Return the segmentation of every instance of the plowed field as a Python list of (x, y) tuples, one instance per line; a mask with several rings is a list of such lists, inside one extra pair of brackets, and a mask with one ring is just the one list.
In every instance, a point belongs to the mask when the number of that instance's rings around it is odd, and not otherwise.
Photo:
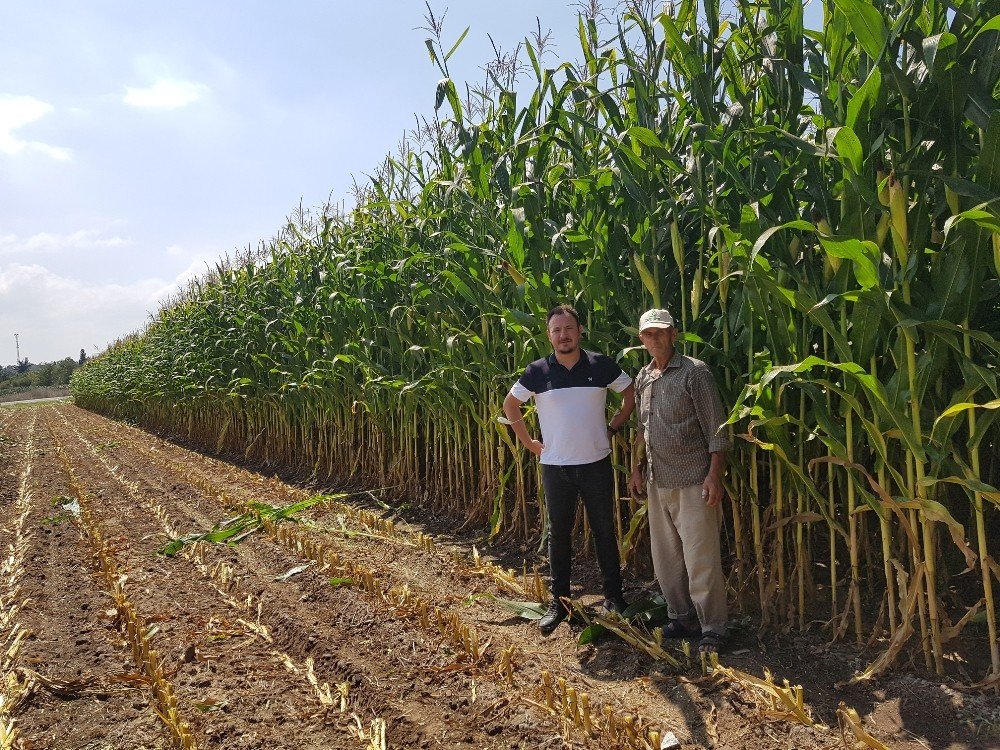
[[(877, 684), (836, 688), (872, 655), (800, 636), (742, 634), (720, 661), (733, 671), (708, 673), (671, 644), (664, 648), (682, 663), (676, 667), (609, 633), (588, 646), (577, 645), (581, 625), (562, 625), (549, 639), (493, 598), (530, 599), (537, 591), (532, 548), (496, 547), (490, 559), (473, 551), (476, 535), (365, 493), (339, 495), (335, 489), (288, 483), (189, 450), (140, 430), (63, 404), (0, 409), (0, 692), (0, 748), (448, 748), (645, 747), (670, 731), (688, 748), (837, 748), (861, 746), (839, 703), (857, 711), (859, 729), (891, 748), (965, 749), (997, 747), (998, 700), (899, 672)], [(579, 564), (581, 601), (597, 602), (591, 560)], [(241, 531), (227, 540), (190, 539), (227, 521)], [(784, 677), (803, 685), (801, 708), (781, 700)], [(635, 598), (652, 582), (630, 581), (628, 595)], [(167, 542), (187, 535), (188, 543), (167, 550)], [(767, 669), (774, 682), (751, 683)]]

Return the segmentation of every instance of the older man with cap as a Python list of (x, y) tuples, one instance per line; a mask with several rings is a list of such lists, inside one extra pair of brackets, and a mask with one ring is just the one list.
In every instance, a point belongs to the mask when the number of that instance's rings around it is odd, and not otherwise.
[(667, 604), (669, 620), (662, 630), (666, 638), (700, 638), (699, 649), (705, 652), (719, 651), (726, 637), (727, 609), (725, 579), (722, 571), (720, 542), (722, 479), (729, 442), (725, 427), (726, 417), (713, 376), (705, 363), (674, 350), (678, 334), (669, 311), (653, 308), (640, 316), (639, 339), (653, 359), (635, 378), (635, 395), (639, 418), (634, 454), (638, 457), (628, 485), (635, 495), (648, 495), (648, 515), (654, 571)]

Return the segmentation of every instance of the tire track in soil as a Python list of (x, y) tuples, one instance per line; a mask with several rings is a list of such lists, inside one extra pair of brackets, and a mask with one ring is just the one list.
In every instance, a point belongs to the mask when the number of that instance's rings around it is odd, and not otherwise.
[[(553, 671), (553, 677), (565, 676), (578, 690), (585, 689), (592, 705), (609, 705), (622, 715), (655, 716), (655, 724), (685, 735), (688, 722), (683, 713), (705, 712), (705, 699), (687, 690), (675, 690), (666, 700), (658, 685), (651, 684), (649, 662), (628, 646), (615, 640), (605, 640), (598, 649), (584, 649), (589, 664), (581, 665), (575, 638), (566, 627), (554, 638), (540, 639), (535, 624), (512, 620), (511, 614), (498, 606), (478, 600), (476, 607), (462, 607), (470, 595), (489, 593), (511, 596), (510, 592), (498, 590), (486, 576), (471, 569), (464, 552), (455, 547), (448, 556), (442, 546), (429, 553), (395, 538), (374, 539), (370, 537), (354, 539), (299, 527), (295, 533), (315, 539), (327, 546), (336, 545), (341, 556), (365, 564), (380, 575), (388, 587), (406, 585), (415, 593), (445, 609), (456, 610), (480, 632), (480, 641), (491, 641), (494, 654), (510, 647), (516, 648), (516, 668), (522, 677), (536, 681), (543, 671)], [(315, 493), (268, 479), (162, 441), (157, 441), (160, 453), (179, 458), (212, 484), (221, 485), (235, 497), (253, 497), (272, 504), (300, 501)], [(115, 458), (139, 473), (162, 471), (165, 484), (188, 487), (206, 502), (213, 502), (211, 497), (191, 485), (176, 469), (150, 460), (153, 449), (143, 444), (156, 440), (143, 431), (132, 428), (116, 432)], [(337, 511), (318, 505), (299, 515), (329, 526), (337, 526)], [(88, 429), (107, 436), (114, 423), (89, 413), (83, 420)], [(703, 728), (692, 741), (708, 739), (711, 730)], [(217, 508), (215, 516), (232, 514)], [(211, 523), (192, 528), (210, 529)]]
[[(453, 655), (415, 633), (390, 612), (378, 611), (352, 591), (334, 590), (322, 576), (307, 571), (294, 578), (296, 585), (276, 584), (273, 578), (302, 561), (272, 544), (248, 540), (233, 548), (211, 544), (211, 558), (241, 572), (231, 594), (238, 599), (249, 589), (251, 601), (261, 602), (260, 619), (275, 636), (275, 644), (299, 660), (312, 657), (318, 682), (348, 682), (351, 700), (361, 692), (367, 703), (373, 703), (366, 683), (385, 684), (379, 692), (397, 696), (393, 704), (367, 706), (389, 719), (390, 746), (427, 747), (443, 741), (445, 746), (510, 747), (544, 747), (546, 737), (557, 739), (560, 727), (550, 720), (539, 723), (524, 709), (516, 722), (484, 720), (484, 714), (470, 703), (502, 705), (505, 696), (491, 693), (490, 681), (475, 681), (475, 667), (463, 674)], [(114, 458), (135, 480), (140, 491), (154, 495), (172, 519), (185, 518), (199, 526), (212, 525), (197, 501), (201, 493), (179, 491), (183, 484), (153, 476), (157, 473), (147, 460), (140, 460), (137, 467), (116, 450)], [(332, 653), (320, 647), (344, 641), (344, 630), (362, 628), (362, 634), (350, 633), (350, 646)], [(174, 679), (179, 694), (184, 683), (180, 673)], [(373, 663), (381, 667), (378, 675), (367, 674)], [(458, 713), (442, 718), (445, 706)], [(408, 714), (420, 717), (419, 725), (405, 718)], [(317, 607), (326, 617), (317, 618)]]
[[(23, 670), (19, 676), (34, 685), (17, 712), (21, 748), (71, 747), (76, 748), (145, 748), (158, 750), (171, 747), (169, 736), (155, 713), (148, 682), (138, 674), (129, 649), (113, 628), (115, 609), (107, 591), (93, 576), (101, 574), (71, 510), (62, 507), (57, 499), (67, 499), (71, 492), (54, 450), (37, 439), (28, 486), (32, 501), (25, 521), (28, 531), (21, 596), (27, 601), (20, 618), (29, 633), (18, 652), (18, 666), (40, 674), (41, 679)], [(65, 694), (61, 698), (41, 685), (46, 681)]]

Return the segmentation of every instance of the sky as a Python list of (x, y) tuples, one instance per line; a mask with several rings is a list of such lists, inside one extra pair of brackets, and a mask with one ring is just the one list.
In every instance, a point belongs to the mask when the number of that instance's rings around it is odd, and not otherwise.
[[(0, 0), (0, 365), (15, 363), (17, 332), (21, 357), (36, 363), (94, 353), (145, 324), (163, 300), (221, 256), (252, 247), (277, 235), (297, 206), (316, 207), (330, 200), (350, 204), (351, 184), (372, 171), (414, 125), (414, 114), (432, 114), (438, 73), (424, 45), (425, 4), (416, 0), (357, 2), (308, 0), (114, 1), (39, 0), (29, 3)], [(573, 4), (560, 2), (450, 0), (430, 5), (439, 17), (444, 9), (444, 38), (449, 45), (469, 26), (470, 32), (450, 62), (453, 79), (478, 83), (493, 52), (488, 33), (502, 49), (511, 49), (536, 27), (536, 15), (555, 34), (559, 56), (574, 57), (576, 14)]]
[[(87, 0), (0, 0), (0, 366), (16, 362), (15, 333), (22, 357), (38, 363), (102, 351), (115, 340), (143, 327), (166, 299), (224, 255), (253, 248), (277, 235), (295, 209), (350, 201), (352, 183), (364, 180), (415, 124), (414, 114), (431, 115), (439, 74), (425, 48), (427, 8), (422, 0), (285, 0)], [(472, 27), (449, 64), (455, 82), (481, 82), (494, 45), (508, 51), (537, 28), (552, 31), (553, 54), (545, 63), (578, 58), (577, 10), (581, 3), (568, 0), (506, 0), (501, 4), (472, 0), (430, 1), (436, 15), (443, 15), (446, 47)]]

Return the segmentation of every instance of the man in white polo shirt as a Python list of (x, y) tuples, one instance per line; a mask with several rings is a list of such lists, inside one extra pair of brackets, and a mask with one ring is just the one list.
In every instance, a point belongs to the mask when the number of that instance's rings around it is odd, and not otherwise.
[[(521, 443), (540, 459), (549, 525), (549, 562), (553, 600), (538, 625), (543, 634), (551, 633), (569, 614), (559, 598), (570, 596), (572, 553), (571, 535), (575, 522), (578, 497), (583, 499), (603, 579), (604, 609), (620, 613), (625, 609), (614, 516), (610, 437), (629, 419), (634, 407), (632, 380), (610, 357), (580, 349), (581, 329), (577, 312), (570, 305), (559, 305), (548, 312), (547, 333), (554, 353), (529, 364), (504, 401), (503, 409)], [(532, 439), (523, 420), (521, 405), (534, 396), (543, 440)], [(622, 405), (610, 422), (606, 423), (606, 397), (608, 388), (623, 395)]]

